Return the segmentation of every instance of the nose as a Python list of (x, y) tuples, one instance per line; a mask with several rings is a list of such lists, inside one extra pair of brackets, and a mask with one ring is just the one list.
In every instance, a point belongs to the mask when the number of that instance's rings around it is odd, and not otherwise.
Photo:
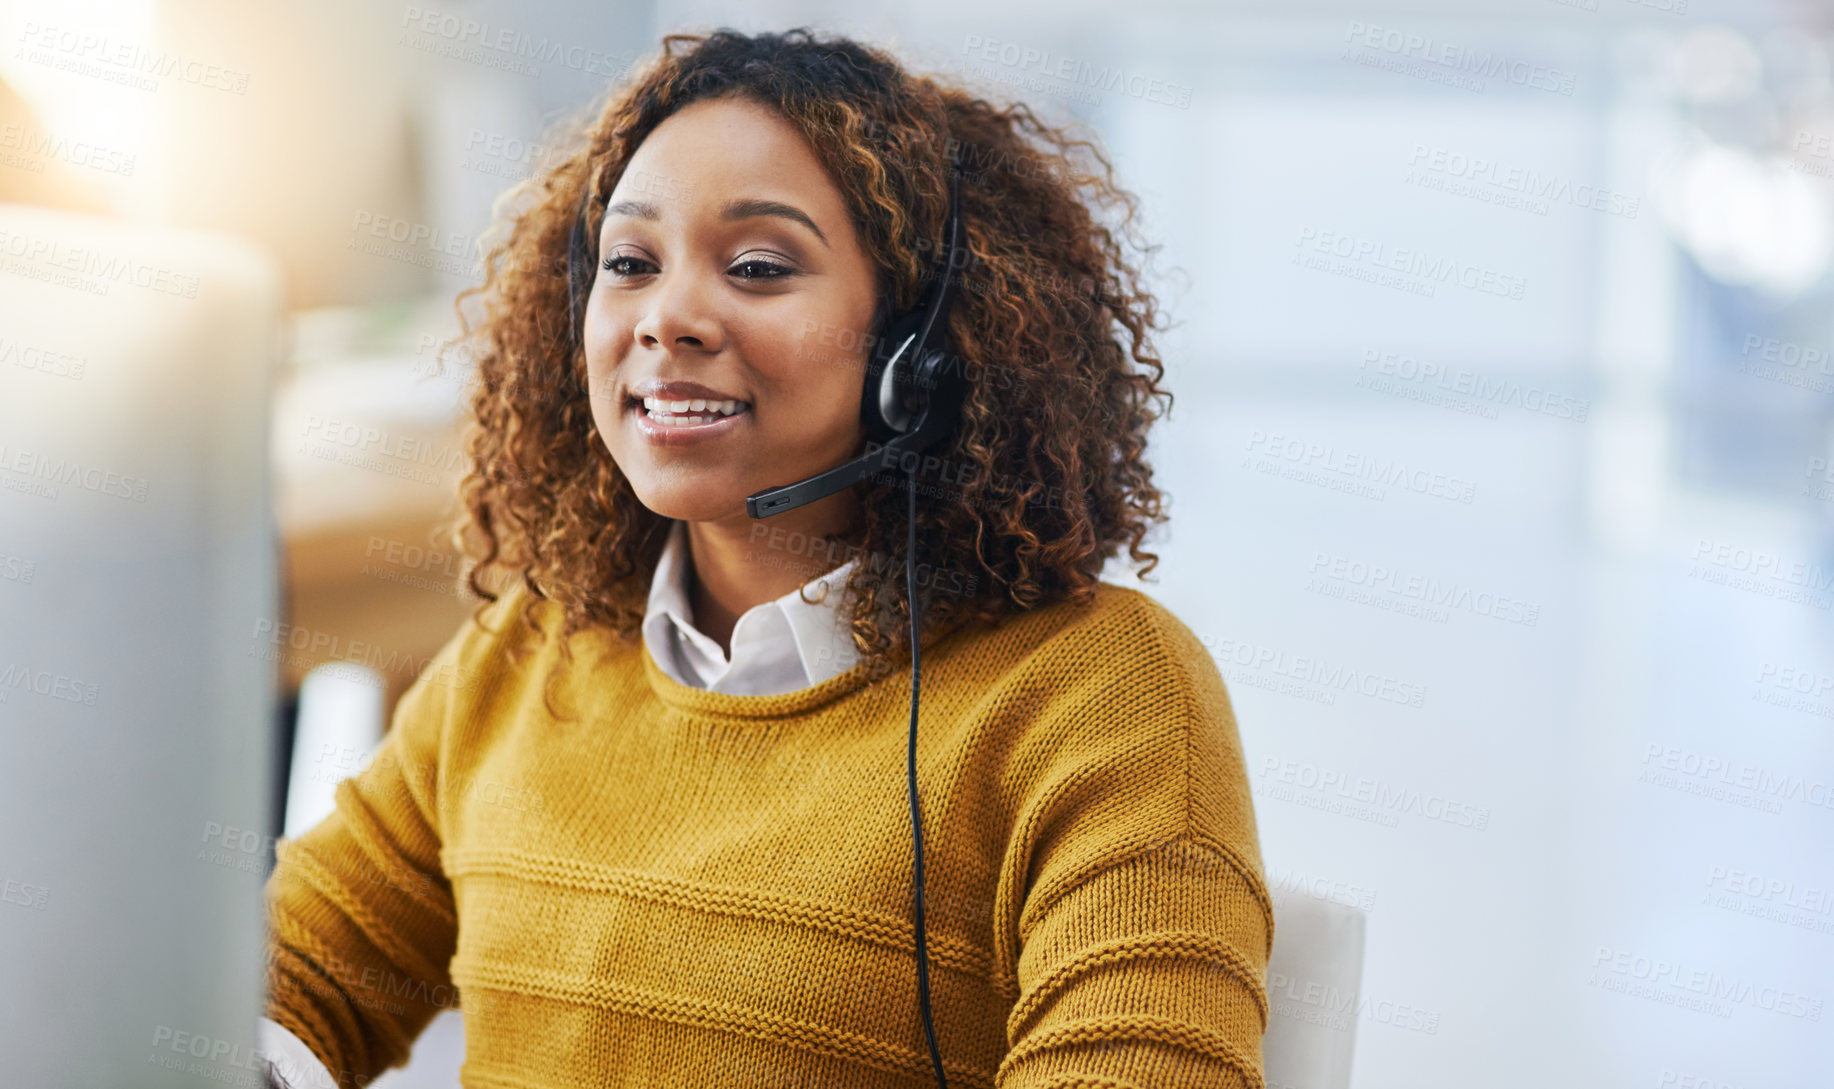
[(719, 324), (707, 303), (704, 287), (695, 273), (680, 268), (660, 274), (649, 290), (643, 293), (647, 307), (632, 331), (636, 343), (643, 348), (670, 350), (686, 347), (714, 353), (721, 349), (723, 340)]

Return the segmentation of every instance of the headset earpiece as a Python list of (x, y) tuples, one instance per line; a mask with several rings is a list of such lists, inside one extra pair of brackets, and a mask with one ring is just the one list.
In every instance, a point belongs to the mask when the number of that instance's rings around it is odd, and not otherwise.
[[(945, 226), (941, 268), (937, 269), (914, 307), (888, 321), (885, 331), (874, 339), (862, 392), (862, 420), (868, 439), (883, 444), (909, 432), (924, 421), (930, 406), (958, 408), (966, 390), (952, 387), (966, 382), (956, 369), (947, 367), (947, 321), (957, 290), (955, 261), (965, 248), (960, 229), (959, 200), (961, 165), (958, 156), (951, 164), (950, 206)], [(938, 437), (948, 429), (933, 426), (940, 421), (932, 417), (926, 430)]]
[(884, 358), (869, 364), (862, 392), (862, 416), (869, 438), (882, 443), (909, 431), (916, 416), (923, 407), (920, 391), (916, 390), (916, 358), (923, 311), (919, 309), (908, 313), (891, 323), (890, 329), (875, 342), (875, 348), (884, 348)]

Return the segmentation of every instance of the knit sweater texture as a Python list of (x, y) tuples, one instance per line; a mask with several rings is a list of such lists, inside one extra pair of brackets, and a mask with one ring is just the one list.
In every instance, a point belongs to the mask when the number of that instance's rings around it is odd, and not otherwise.
[[(909, 670), (873, 678), (864, 664), (809, 688), (769, 697), (712, 693), (670, 680), (639, 641), (595, 628), (572, 636), (573, 664), (562, 668), (557, 605), (540, 602), (541, 634), (522, 623), (519, 589), (464, 624), (401, 699), (376, 758), (336, 788), (336, 811), (298, 838), (281, 840), (266, 891), (270, 925), (267, 1015), (307, 1043), (341, 1085), (360, 1085), (406, 1060), (415, 1037), (442, 1008), (463, 1008), (467, 1050), (460, 1080), (469, 1089), (732, 1086), (911, 1089), (935, 1083), (922, 1031), (915, 974), (914, 872), (906, 776)], [(1198, 638), (1165, 607), (1138, 590), (1101, 583), (1092, 604), (1058, 603), (985, 627), (925, 634), (918, 747), (932, 1014), (950, 1085), (1004, 1089), (1265, 1088), (1260, 1068), (1274, 925), (1238, 730), (1222, 677)]]

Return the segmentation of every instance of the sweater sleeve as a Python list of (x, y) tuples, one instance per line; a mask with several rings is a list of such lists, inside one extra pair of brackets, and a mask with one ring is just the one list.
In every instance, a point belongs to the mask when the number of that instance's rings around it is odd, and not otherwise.
[[(1229, 698), (1214, 664), (1195, 637), (1167, 613), (1135, 619), (1134, 645), (1147, 647), (1143, 659), (1092, 668), (1070, 714), (1041, 724), (1053, 755), (1027, 815), (1026, 889), (1017, 911), (1016, 1000), (1007, 1018), (1008, 1051), (995, 1078), (998, 1089), (1263, 1089), (1261, 1042), (1270, 1014), (1264, 976), (1272, 948), (1273, 916), (1262, 867), (1246, 769)], [(1108, 667), (1127, 671), (1126, 677), (1103, 676)]]
[[(407, 1061), (414, 1040), (438, 1012), (458, 1005), (447, 967), (456, 945), (457, 919), (450, 885), (442, 871), (438, 788), (446, 723), (465, 676), (458, 666), (460, 647), (474, 624), (471, 620), (433, 658), (398, 702), (385, 738), (368, 765), (336, 786), (334, 812), (298, 837), (277, 843), (277, 862), (265, 888), (269, 923), (266, 1016), (306, 1044), (339, 1084), (365, 1084), (378, 1073)], [(340, 754), (327, 754), (324, 771), (337, 774)]]
[(1262, 1089), (1260, 1042), (1267, 1023), (1265, 936), (1270, 926), (1245, 875), (1219, 846), (1197, 837), (1183, 835), (1114, 861), (1049, 904), (1027, 911), (1034, 919), (1019, 961), (1021, 996), (1007, 1019), (1010, 1047), (996, 1083), (1000, 1089), (1153, 1089), (1164, 1086), (1216, 1089)]

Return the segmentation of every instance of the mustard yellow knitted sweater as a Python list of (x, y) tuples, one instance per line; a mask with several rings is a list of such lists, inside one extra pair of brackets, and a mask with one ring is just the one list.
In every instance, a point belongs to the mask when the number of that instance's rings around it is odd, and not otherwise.
[[(309, 832), (281, 843), (269, 885), (269, 1016), (304, 1041), (342, 1084), (359, 1086), (407, 1058), (413, 1039), (442, 1008), (464, 1009), (468, 1089), (719, 1086), (854, 1089), (934, 1085), (916, 999), (912, 852), (906, 779), (909, 671), (870, 680), (864, 665), (805, 690), (763, 697), (713, 693), (672, 682), (637, 641), (591, 631), (574, 636), (572, 668), (560, 672), (557, 605), (540, 604), (543, 637), (519, 622), (520, 591), (465, 624), (401, 700), (378, 756), (336, 788), (337, 810)], [(950, 1085), (1007, 1089), (1263, 1087), (1260, 1043), (1269, 1015), (1264, 980), (1274, 929), (1237, 725), (1222, 678), (1199, 640), (1170, 611), (1139, 591), (1102, 583), (1093, 603), (1035, 609), (990, 630), (968, 625), (926, 639), (918, 743), (933, 1017)]]

